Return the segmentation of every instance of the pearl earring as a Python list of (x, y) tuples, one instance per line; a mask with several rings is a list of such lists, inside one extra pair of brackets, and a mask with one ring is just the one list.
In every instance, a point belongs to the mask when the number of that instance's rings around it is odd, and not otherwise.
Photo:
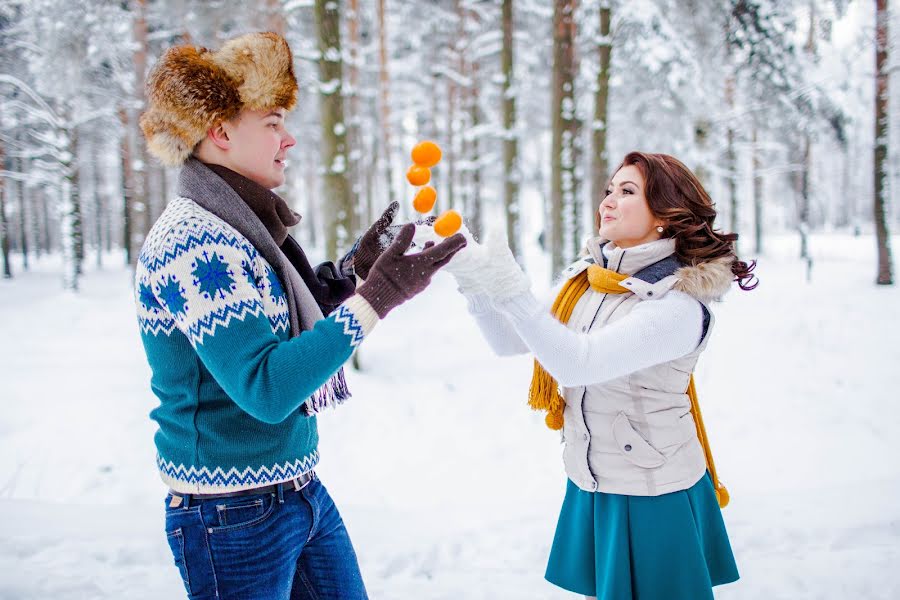
[(662, 232), (663, 234), (664, 228), (661, 226), (657, 226), (656, 229), (657, 232), (661, 234)]

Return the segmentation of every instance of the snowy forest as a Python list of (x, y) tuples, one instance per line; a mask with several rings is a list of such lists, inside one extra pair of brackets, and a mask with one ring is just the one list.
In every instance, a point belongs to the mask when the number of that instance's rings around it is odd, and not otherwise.
[[(304, 217), (300, 239), (331, 257), (345, 249), (390, 200), (412, 196), (403, 179), (410, 149), (419, 139), (435, 139), (447, 150), (438, 174), (438, 207), (460, 209), (477, 236), (486, 221), (504, 222), (515, 253), (531, 238), (538, 239), (556, 272), (576, 255), (590, 231), (602, 188), (618, 160), (631, 149), (674, 154), (696, 171), (718, 205), (721, 229), (739, 233), (742, 254), (764, 253), (767, 233), (791, 230), (801, 237), (803, 257), (809, 232), (838, 229), (875, 233), (880, 248), (877, 281), (891, 281), (888, 231), (900, 221), (895, 192), (900, 189), (900, 126), (887, 118), (900, 105), (887, 82), (898, 72), (889, 51), (900, 27), (890, 27), (887, 2), (729, 0), (533, 1), (358, 2), (271, 0), (257, 3), (227, 2), (3, 0), (0, 6), (0, 136), (3, 273), (15, 277), (9, 254), (20, 255), (20, 271), (50, 252), (64, 256), (64, 286), (75, 290), (85, 261), (119, 261), (105, 255), (119, 249), (132, 265), (145, 235), (172, 195), (173, 175), (148, 156), (137, 123), (143, 107), (145, 76), (163, 50), (180, 42), (216, 48), (225, 38), (256, 29), (285, 34), (293, 49), (302, 98), (288, 125), (298, 139), (283, 195)], [(521, 197), (525, 189), (535, 190), (540, 202), (533, 209)]]
[[(716, 205), (718, 230), (737, 233), (740, 260), (756, 263), (757, 289), (732, 291), (710, 306), (716, 330), (692, 374), (717, 470), (731, 497), (721, 512), (741, 579), (713, 588), (716, 600), (897, 600), (900, 596), (900, 402), (900, 286), (894, 285), (900, 218), (900, 0), (0, 0), (0, 600), (154, 600), (185, 597), (185, 583), (164, 529), (167, 483), (160, 480), (154, 411), (162, 406), (136, 315), (135, 275), (142, 246), (159, 214), (177, 204), (178, 169), (164, 168), (148, 151), (138, 120), (147, 107), (145, 80), (165, 50), (184, 43), (218, 50), (227, 39), (252, 31), (274, 31), (288, 39), (300, 95), (285, 127), (296, 138), (278, 194), (303, 218), (291, 232), (314, 264), (340, 258), (394, 199), (401, 205), (397, 222), (417, 219), (407, 174), (414, 145), (431, 139), (444, 150), (433, 176), (438, 212), (455, 208), (479, 241), (504, 233), (537, 298), (551, 302), (562, 273), (597, 232), (595, 218), (603, 190), (628, 151), (671, 153), (696, 173)], [(568, 600), (580, 598), (543, 578), (568, 482), (560, 437), (528, 403), (534, 355), (498, 356), (487, 342), (447, 267), (419, 295), (379, 321), (343, 367), (353, 398), (316, 416), (319, 460), (314, 471), (341, 511), (372, 600)]]

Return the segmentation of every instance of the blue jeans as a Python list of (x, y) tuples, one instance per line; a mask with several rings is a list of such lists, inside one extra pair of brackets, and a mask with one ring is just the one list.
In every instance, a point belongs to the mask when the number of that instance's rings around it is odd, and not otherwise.
[(188, 496), (178, 508), (169, 507), (170, 495), (166, 499), (166, 531), (169, 544), (190, 600), (252, 600), (366, 600), (367, 596), (360, 572), (356, 555), (341, 517), (328, 492), (318, 479), (314, 479), (300, 491), (291, 490), (229, 498), (199, 500)]

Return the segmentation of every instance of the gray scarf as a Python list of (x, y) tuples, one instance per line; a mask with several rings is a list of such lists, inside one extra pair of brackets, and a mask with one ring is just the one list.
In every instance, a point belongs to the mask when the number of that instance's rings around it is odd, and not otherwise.
[[(289, 310), (290, 330), (292, 338), (312, 329), (316, 322), (324, 318), (321, 309), (307, 286), (276, 243), (269, 231), (236, 191), (204, 164), (194, 158), (189, 158), (183, 166), (179, 176), (177, 193), (181, 197), (190, 199), (231, 226), (247, 239), (274, 269), (285, 291)], [(304, 403), (308, 414), (318, 413), (328, 406), (335, 406), (351, 396), (341, 367), (334, 375)]]

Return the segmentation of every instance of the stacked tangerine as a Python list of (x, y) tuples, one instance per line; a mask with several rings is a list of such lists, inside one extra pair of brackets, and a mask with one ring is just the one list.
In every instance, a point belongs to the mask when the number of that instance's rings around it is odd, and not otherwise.
[[(413, 200), (413, 206), (416, 211), (423, 214), (430, 212), (433, 208), (436, 201), (437, 193), (433, 186), (427, 185), (431, 178), (431, 169), (441, 160), (442, 152), (439, 146), (431, 141), (423, 141), (416, 145), (411, 152), (413, 164), (407, 171), (407, 179), (412, 185), (420, 187)], [(433, 227), (435, 232), (442, 237), (447, 237), (457, 232), (462, 224), (462, 216), (456, 211), (451, 209), (443, 213), (434, 223)]]

